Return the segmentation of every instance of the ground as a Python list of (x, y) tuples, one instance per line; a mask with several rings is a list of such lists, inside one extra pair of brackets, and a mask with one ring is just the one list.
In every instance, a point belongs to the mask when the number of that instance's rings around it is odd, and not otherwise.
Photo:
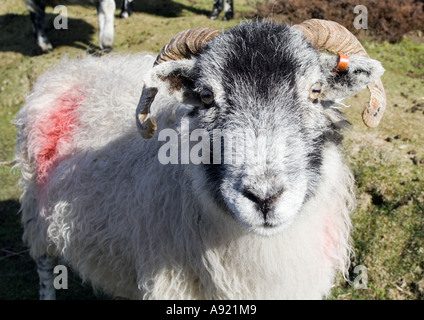
[[(342, 109), (352, 124), (345, 137), (346, 156), (355, 175), (357, 186), (358, 206), (352, 217), (354, 227), (353, 234), (353, 245), (356, 253), (352, 258), (351, 283), (340, 278), (329, 299), (424, 299), (424, 155), (423, 132), (424, 108), (424, 47), (422, 34), (417, 33), (405, 38), (402, 42), (395, 44), (367, 41), (364, 45), (372, 57), (381, 61), (387, 70), (382, 79), (388, 96), (387, 109), (380, 126), (374, 129), (365, 128), (360, 117), (361, 111), (368, 98), (366, 90), (344, 102), (352, 107)], [(74, 57), (89, 53), (99, 54), (97, 21), (94, 5), (68, 5), (69, 30), (55, 30), (52, 23), (55, 16), (52, 8), (47, 10), (48, 35), (54, 47), (54, 52), (41, 55), (34, 43), (29, 16), (22, 0), (8, 0), (0, 6), (0, 246), (0, 299), (37, 299), (38, 279), (35, 266), (21, 240), (22, 231), (19, 221), (19, 188), (17, 184), (19, 172), (11, 171), (10, 163), (13, 159), (16, 131), (12, 122), (39, 74), (58, 63), (63, 56)], [(163, 44), (179, 31), (197, 26), (208, 26), (220, 29), (226, 29), (254, 16), (256, 1), (248, 0), (235, 1), (236, 18), (228, 22), (218, 20), (212, 21), (206, 18), (212, 7), (212, 1), (202, 0), (136, 0), (135, 13), (127, 20), (116, 19), (114, 51), (118, 53), (143, 51), (157, 53)], [(77, 275), (71, 275), (69, 289), (58, 291), (58, 299), (101, 299), (106, 297), (93, 293), (89, 285), (82, 285)], [(365, 271), (368, 279), (365, 287), (363, 279)], [(355, 279), (363, 288), (354, 286)], [(357, 266), (363, 266), (359, 273)]]

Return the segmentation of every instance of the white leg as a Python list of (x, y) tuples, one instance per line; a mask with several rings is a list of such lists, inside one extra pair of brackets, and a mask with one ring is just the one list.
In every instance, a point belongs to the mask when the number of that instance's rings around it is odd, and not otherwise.
[(54, 286), (54, 275), (53, 271), (55, 266), (58, 264), (56, 259), (46, 255), (44, 255), (38, 258), (36, 262), (37, 266), (37, 270), (39, 277), (39, 282), (40, 286), (39, 293), (39, 300), (56, 300), (56, 294)]
[(53, 48), (47, 37), (44, 32), (42, 33), (37, 33), (37, 43), (38, 45), (42, 50), (45, 53), (52, 51)]
[(114, 33), (114, 14), (116, 7), (115, 0), (99, 0), (98, 9), (99, 34), (99, 44), (101, 49), (112, 49), (113, 45)]

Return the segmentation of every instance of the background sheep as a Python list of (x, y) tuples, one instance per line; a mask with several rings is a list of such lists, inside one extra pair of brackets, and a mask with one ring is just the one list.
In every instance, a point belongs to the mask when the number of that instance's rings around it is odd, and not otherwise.
[(128, 18), (130, 15), (132, 10), (132, 6), (133, 0), (121, 0), (121, 10), (120, 17), (123, 18)]
[[(346, 96), (378, 81), (383, 72), (380, 63), (367, 57), (347, 33), (342, 34), (336, 24), (313, 21), (295, 28), (264, 23), (247, 23), (223, 33), (200, 28), (176, 36), (162, 51), (152, 69), (154, 58), (142, 55), (84, 59), (65, 62), (58, 68), (40, 77), (16, 121), (19, 130), (17, 160), (23, 175), (22, 220), (25, 230), (24, 237), (38, 266), (42, 298), (53, 298), (51, 270), (57, 257), (63, 257), (83, 278), (112, 295), (134, 298), (320, 298), (328, 294), (337, 271), (346, 271), (349, 255), (350, 213), (354, 206), (352, 174), (342, 160), (340, 128), (347, 124), (334, 104)], [(209, 132), (211, 146), (215, 143), (213, 129), (227, 130), (244, 142), (245, 161), (241, 164), (190, 164), (162, 165), (156, 156), (164, 143), (158, 139), (142, 140), (134, 124), (134, 107), (142, 90), (137, 119), (140, 133), (146, 137), (154, 135), (154, 127), (174, 129), (182, 138), (200, 128)], [(332, 28), (339, 30), (329, 34), (351, 40), (344, 44), (355, 52), (346, 71), (334, 72), (338, 57), (318, 53), (305, 38), (318, 47), (333, 50), (337, 39), (330, 35), (325, 44), (314, 41), (312, 36)], [(378, 103), (371, 119), (378, 123), (385, 103), (374, 95), (372, 101)], [(183, 132), (182, 122), (190, 122), (189, 132)], [(366, 111), (364, 120), (371, 124)], [(342, 54), (348, 49), (339, 47)]]
[(233, 0), (214, 0), (213, 9), (209, 18), (213, 20), (217, 19), (222, 10), (224, 9), (225, 14), (223, 18), (224, 21), (232, 19), (234, 16), (234, 9)]
[[(45, 32), (45, 6), (56, 6), (60, 4), (72, 3), (72, 0), (66, 0), (62, 1), (56, 0), (24, 0), (27, 7), (30, 13), (32, 23), (38, 46), (40, 47), (43, 52), (49, 52), (54, 48), (49, 41)], [(101, 49), (109, 50), (113, 47), (114, 29), (114, 14), (116, 5), (114, 0), (97, 0), (97, 7), (99, 27), (99, 45)], [(129, 16), (131, 0), (121, 0), (121, 17), (125, 18)]]

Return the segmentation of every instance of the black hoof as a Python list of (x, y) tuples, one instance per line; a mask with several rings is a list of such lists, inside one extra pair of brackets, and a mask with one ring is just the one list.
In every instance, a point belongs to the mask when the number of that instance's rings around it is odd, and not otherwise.
[(232, 19), (233, 18), (233, 14), (231, 13), (226, 13), (222, 19), (224, 21), (228, 21)]
[(103, 54), (104, 53), (111, 53), (109, 52), (113, 51), (113, 47), (105, 47), (101, 50)]

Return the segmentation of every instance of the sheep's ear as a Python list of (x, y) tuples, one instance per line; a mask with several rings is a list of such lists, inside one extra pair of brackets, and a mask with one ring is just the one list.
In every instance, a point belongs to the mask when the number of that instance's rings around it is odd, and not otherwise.
[(338, 57), (322, 53), (320, 57), (321, 66), (326, 78), (326, 85), (323, 89), (323, 94), (326, 100), (341, 100), (352, 94), (362, 90), (368, 85), (373, 83), (381, 77), (385, 71), (380, 62), (367, 57), (355, 55), (349, 56), (349, 63), (347, 69), (344, 71), (334, 71), (338, 63)]
[(195, 59), (185, 59), (181, 60), (164, 62), (160, 64), (152, 69), (151, 79), (153, 83), (152, 86), (156, 87), (165, 94), (172, 96), (182, 103), (193, 104), (199, 99), (197, 94), (193, 91), (195, 75), (194, 69)]

